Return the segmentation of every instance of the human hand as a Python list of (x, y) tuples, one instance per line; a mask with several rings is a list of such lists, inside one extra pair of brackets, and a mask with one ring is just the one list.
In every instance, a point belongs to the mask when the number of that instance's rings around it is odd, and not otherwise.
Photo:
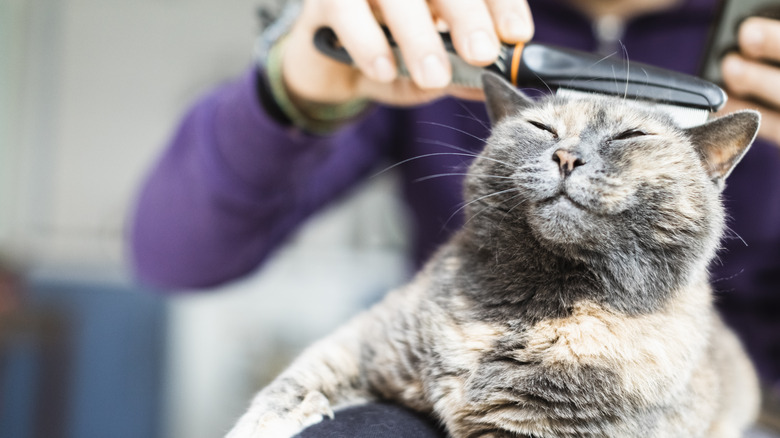
[(759, 136), (780, 145), (780, 66), (780, 20), (756, 17), (751, 17), (743, 22), (738, 31), (738, 41), (740, 52), (727, 55), (722, 64), (722, 75), (729, 97), (728, 102), (722, 112), (730, 112), (747, 108), (755, 109), (761, 112), (762, 118)]
[[(481, 98), (481, 90), (450, 85), (451, 68), (437, 29), (438, 20), (443, 21), (448, 27), (459, 55), (467, 62), (474, 65), (488, 65), (496, 60), (499, 52), (499, 40), (510, 43), (530, 40), (533, 33), (533, 25), (526, 0), (304, 0), (302, 11), (287, 39), (282, 65), (282, 77), (292, 100), (337, 104), (360, 98), (397, 105), (411, 105), (426, 102), (447, 94), (474, 99)], [(314, 31), (323, 26), (331, 27), (353, 59), (357, 68), (333, 60), (320, 53), (313, 45)], [(395, 60), (379, 23), (387, 25), (397, 42), (412, 78), (399, 78)]]

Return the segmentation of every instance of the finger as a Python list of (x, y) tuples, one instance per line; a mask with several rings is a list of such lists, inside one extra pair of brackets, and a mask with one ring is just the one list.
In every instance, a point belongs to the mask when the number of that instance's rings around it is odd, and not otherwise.
[(499, 42), (491, 16), (486, 4), (481, 0), (432, 0), (431, 2), (439, 16), (448, 24), (455, 48), (459, 55), (468, 63), (478, 65), (488, 65), (495, 61), (499, 53)]
[(758, 110), (761, 114), (761, 121), (758, 135), (762, 138), (771, 141), (776, 145), (780, 145), (780, 113), (765, 106), (730, 96), (725, 106), (716, 115), (725, 115), (740, 110), (749, 109)]
[(498, 30), (498, 34), (501, 40), (508, 43), (528, 42), (533, 36), (534, 30), (534, 26), (530, 10), (526, 1), (522, 0), (485, 0)]
[(780, 107), (780, 87), (775, 86), (780, 82), (780, 69), (760, 62), (749, 60), (737, 54), (728, 54), (723, 62), (722, 69), (724, 83), (730, 92), (740, 97), (752, 97), (774, 106)]
[(368, 77), (373, 80), (385, 83), (393, 81), (396, 77), (397, 71), (391, 49), (383, 32), (378, 24), (370, 6), (363, 0), (322, 1), (327, 23), (332, 27), (340, 42), (350, 55), (358, 68)]
[(759, 17), (752, 17), (745, 20), (740, 26), (738, 33), (738, 40), (740, 49), (743, 54), (748, 57), (757, 60), (780, 61), (780, 20), (776, 20)]
[(451, 68), (441, 38), (435, 28), (431, 13), (424, 0), (378, 0), (383, 15), (390, 30), (400, 49), (413, 81), (422, 89), (436, 89), (445, 87), (451, 81)]

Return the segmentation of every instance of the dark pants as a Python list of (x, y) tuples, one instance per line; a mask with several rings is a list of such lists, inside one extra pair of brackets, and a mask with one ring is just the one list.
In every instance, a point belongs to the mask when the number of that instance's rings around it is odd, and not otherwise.
[(350, 438), (354, 437), (377, 438), (442, 438), (446, 436), (443, 430), (431, 418), (396, 405), (384, 403), (373, 403), (336, 411), (334, 420), (326, 418), (321, 422), (306, 429), (299, 434), (297, 438)]

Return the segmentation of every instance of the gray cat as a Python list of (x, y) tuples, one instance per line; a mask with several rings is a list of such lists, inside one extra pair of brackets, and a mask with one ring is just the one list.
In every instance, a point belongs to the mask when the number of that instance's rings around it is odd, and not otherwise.
[(411, 282), (309, 349), (255, 398), (228, 438), (288, 437), (332, 414), (334, 409), (379, 398), (393, 401), (436, 417), (453, 437), (737, 437), (755, 416), (758, 404), (757, 379), (736, 337), (723, 324), (713, 307), (707, 267), (715, 255), (725, 224), (720, 195), (726, 177), (745, 153), (759, 128), (758, 112), (737, 112), (691, 129), (678, 129), (666, 116), (636, 107), (630, 101), (606, 98), (567, 100), (552, 97), (535, 104), (500, 78), (488, 74), (483, 78), (488, 109), (494, 128), (483, 153), (475, 160), (466, 179), (466, 223)]

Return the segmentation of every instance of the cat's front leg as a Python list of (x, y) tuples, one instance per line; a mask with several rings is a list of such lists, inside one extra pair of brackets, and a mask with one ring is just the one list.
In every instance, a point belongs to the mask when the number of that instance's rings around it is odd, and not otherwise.
[(333, 417), (333, 408), (360, 403), (370, 398), (363, 382), (360, 364), (361, 338), (363, 319), (357, 318), (334, 334), (311, 346), (286, 370), (270, 384), (256, 395), (245, 414), (241, 417), (225, 438), (289, 438), (326, 417)]
[(287, 397), (274, 398), (264, 393), (258, 394), (248, 410), (228, 434), (225, 438), (256, 438), (263, 437), (276, 438), (274, 437), (285, 438), (293, 436), (305, 428), (319, 422), (325, 417), (333, 418), (333, 412), (329, 401), (325, 395), (318, 391), (309, 391), (301, 400), (298, 394)]

